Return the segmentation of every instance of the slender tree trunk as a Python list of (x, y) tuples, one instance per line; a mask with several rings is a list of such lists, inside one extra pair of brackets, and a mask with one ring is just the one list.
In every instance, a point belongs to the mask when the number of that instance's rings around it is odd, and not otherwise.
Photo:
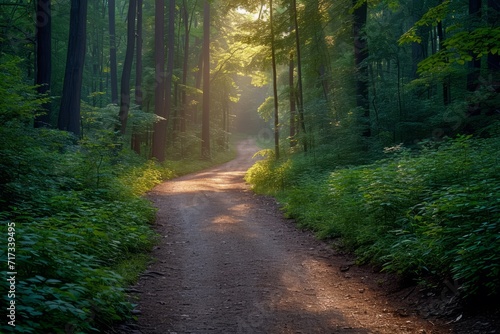
[(274, 26), (273, 13), (273, 0), (270, 0), (269, 4), (270, 16), (270, 23), (271, 45), (272, 71), (273, 85), (274, 109), (274, 136), (275, 156), (276, 160), (280, 158), (279, 143), (279, 121), (278, 104), (277, 81), (277, 72), (276, 65), (275, 46)]
[(164, 0), (155, 0), (155, 48), (154, 52), (155, 66), (155, 77), (156, 81), (155, 94), (155, 114), (163, 119), (154, 124), (153, 137), (152, 156), (162, 163), (165, 159), (165, 150), (167, 130), (165, 103), (165, 64), (164, 33), (164, 17), (165, 13), (164, 4)]
[[(451, 102), (451, 93), (450, 82), (449, 77), (447, 77), (443, 79), (442, 89), (443, 97), (443, 104), (446, 106), (450, 104)], [(438, 21), (440, 22), (437, 25), (437, 37), (439, 40), (437, 44), (439, 45), (439, 50), (443, 49), (444, 38), (445, 40), (443, 25), (442, 21)], [(442, 0), (440, 1), (443, 2)]]
[(292, 6), (294, 21), (295, 35), (295, 39), (297, 58), (297, 79), (298, 83), (297, 92), (297, 100), (300, 128), (302, 132), (303, 140), (303, 146), (304, 152), (308, 152), (308, 148), (306, 134), (306, 130), (304, 112), (303, 86), (302, 73), (302, 61), (300, 39), (296, 0), (292, 0)]
[(127, 43), (125, 59), (123, 67), (120, 93), (121, 91), (119, 117), (121, 125), (120, 130), (122, 134), (126, 134), (126, 130), (131, 98), (130, 88), (130, 84), (135, 43), (135, 21), (137, 8), (137, 4), (136, 0), (129, 0), (129, 5), (127, 19)]
[(182, 82), (181, 99), (181, 103), (180, 126), (180, 132), (185, 134), (186, 130), (186, 122), (187, 100), (187, 89), (186, 91), (188, 72), (189, 61), (190, 39), (190, 31), (189, 16), (188, 9), (187, 0), (183, 0), (183, 9), (182, 9), (184, 28), (184, 43), (183, 66)]
[[(367, 2), (363, 2), (363, 4), (354, 10), (353, 37), (354, 35), (354, 51), (355, 65), (357, 70), (356, 87), (356, 104), (358, 108), (362, 109), (365, 123), (365, 128), (362, 135), (366, 137), (371, 137), (370, 115), (368, 94), (367, 69), (365, 62), (368, 57), (368, 48), (367, 44), (366, 33), (364, 30), (367, 20)], [(356, 6), (358, 0), (353, 0), (353, 6)]]
[(295, 139), (296, 131), (296, 108), (295, 95), (294, 72), (295, 68), (294, 63), (294, 59), (293, 52), (290, 52), (289, 67), (289, 86), (290, 120), (290, 127), (289, 131), (290, 141), (290, 147), (296, 146), (296, 137)]
[(167, 34), (168, 38), (167, 43), (167, 66), (166, 71), (165, 90), (165, 102), (166, 110), (167, 126), (169, 120), (172, 108), (172, 87), (174, 66), (175, 48), (175, 0), (169, 0), (168, 26), (168, 30)]
[[(142, 59), (143, 31), (143, 0), (137, 0), (137, 13), (136, 50), (136, 72), (135, 95), (135, 102), (142, 111), (143, 104), (142, 83), (142, 66), (143, 68)], [(139, 133), (137, 128), (134, 128), (133, 133), (132, 144), (132, 148), (137, 154), (141, 154), (141, 145), (142, 137)]]
[[(50, 93), (51, 75), (51, 0), (38, 0), (36, 10), (36, 45), (37, 49), (36, 74), (36, 80), (37, 90), (39, 94), (46, 94)], [(49, 127), (51, 119), (51, 106), (49, 101), (42, 106), (41, 114), (37, 116), (34, 123), (35, 127)]]
[[(496, 0), (488, 0), (488, 23), (490, 27), (498, 27), (500, 24), (500, 1)], [(488, 69), (492, 72), (494, 76), (498, 78), (497, 76), (500, 74), (500, 53), (494, 54), (489, 53), (487, 59)]]
[(110, 65), (111, 103), (118, 104), (118, 90), (117, 67), (117, 58), (116, 45), (115, 12), (115, 0), (108, 0), (108, 7), (109, 25), (110, 47)]
[(211, 158), (210, 145), (210, 17), (211, 19), (210, 10), (210, 2), (206, 0), (204, 2), (204, 18), (203, 29), (204, 33), (203, 40), (203, 100), (202, 127), (202, 134), (201, 153), (202, 159), (208, 160)]
[(81, 101), (81, 93), (86, 47), (86, 31), (87, 9), (87, 0), (71, 0), (70, 25), (66, 66), (61, 103), (58, 124), (59, 129), (71, 132), (78, 136), (81, 132), (80, 107)]
[[(475, 59), (476, 55), (471, 53), (471, 56), (475, 58), (469, 63), (469, 72), (467, 76), (467, 90), (471, 92), (476, 90), (478, 86), (478, 82), (480, 74), (481, 63), (481, 59)], [(481, 17), (481, 12), (482, 0), (469, 0), (469, 14), (470, 18), (473, 22), (473, 26), (476, 26), (478, 24)]]

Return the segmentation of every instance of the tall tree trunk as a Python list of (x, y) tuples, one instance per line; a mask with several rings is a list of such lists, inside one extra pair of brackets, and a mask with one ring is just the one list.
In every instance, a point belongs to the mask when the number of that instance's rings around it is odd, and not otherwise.
[(63, 89), (58, 124), (59, 129), (71, 132), (78, 136), (81, 132), (80, 107), (81, 101), (81, 93), (86, 47), (86, 31), (87, 9), (87, 0), (71, 0), (70, 25), (65, 75), (63, 85)]
[[(143, 65), (142, 58), (143, 32), (143, 0), (137, 0), (137, 13), (136, 48), (136, 72), (135, 95), (135, 102), (142, 111), (143, 104), (142, 83), (142, 69)], [(137, 154), (141, 154), (141, 141), (142, 137), (138, 132), (138, 128), (133, 128), (132, 148)]]
[(184, 27), (184, 43), (183, 66), (182, 82), (181, 99), (181, 103), (180, 126), (180, 132), (185, 134), (186, 130), (186, 122), (187, 100), (187, 81), (189, 61), (190, 39), (190, 33), (189, 14), (188, 9), (187, 0), (183, 0), (183, 7), (182, 11)]
[(297, 9), (296, 0), (292, 0), (292, 7), (294, 20), (295, 36), (295, 44), (297, 56), (297, 79), (298, 83), (297, 92), (298, 109), (300, 128), (302, 132), (303, 142), (303, 146), (304, 152), (308, 152), (308, 148), (306, 134), (306, 130), (304, 112), (303, 86), (302, 73), (302, 61), (301, 52), (300, 37), (298, 21)]
[(208, 160), (211, 158), (210, 145), (210, 16), (210, 2), (206, 0), (204, 2), (204, 18), (203, 29), (204, 33), (203, 40), (203, 99), (202, 126), (202, 134), (201, 153), (202, 159)]
[[(37, 49), (36, 74), (36, 80), (37, 90), (39, 94), (47, 94), (50, 92), (51, 76), (51, 0), (38, 0), (36, 8), (36, 45)], [(51, 106), (49, 101), (42, 106), (41, 114), (37, 116), (34, 123), (35, 127), (49, 127), (51, 119)]]
[(289, 92), (290, 114), (290, 127), (289, 131), (290, 143), (290, 147), (296, 147), (296, 137), (295, 139), (296, 131), (296, 108), (295, 95), (294, 72), (295, 67), (294, 64), (294, 59), (293, 52), (290, 52), (289, 67)]
[(119, 117), (121, 125), (120, 130), (122, 134), (126, 134), (126, 130), (131, 98), (130, 88), (130, 84), (135, 43), (135, 21), (137, 9), (137, 0), (129, 0), (129, 5), (127, 19), (127, 44), (124, 64), (122, 73), (120, 95), (120, 106)]
[(118, 90), (117, 67), (117, 62), (116, 41), (116, 37), (115, 20), (116, 22), (115, 13), (115, 0), (108, 0), (108, 12), (109, 20), (110, 54), (110, 77), (111, 91), (111, 103), (118, 104)]
[(167, 45), (167, 62), (165, 86), (165, 101), (167, 124), (170, 117), (172, 106), (172, 87), (174, 66), (175, 48), (175, 0), (169, 0), (168, 26), (168, 30), (167, 34), (168, 38)]
[[(488, 23), (490, 27), (498, 27), (500, 24), (500, 1), (496, 0), (488, 0)], [(488, 69), (493, 72), (494, 77), (497, 77), (494, 81), (498, 80), (498, 75), (500, 74), (500, 53), (494, 54), (489, 53), (487, 59)]]
[(280, 158), (279, 143), (279, 121), (278, 104), (277, 81), (277, 72), (276, 65), (275, 46), (274, 26), (273, 13), (273, 0), (270, 0), (269, 4), (270, 16), (270, 23), (271, 45), (272, 71), (273, 85), (274, 109), (274, 136), (275, 156), (276, 160)]
[[(467, 76), (467, 90), (471, 92), (477, 89), (480, 72), (481, 64), (481, 59), (475, 59), (476, 54), (472, 54), (470, 55), (475, 58), (469, 63), (469, 72)], [(473, 26), (477, 26), (481, 17), (481, 10), (482, 0), (469, 0), (469, 15)]]
[(165, 66), (164, 31), (164, 17), (165, 13), (164, 4), (164, 0), (155, 0), (155, 48), (154, 52), (156, 85), (155, 90), (155, 114), (163, 119), (154, 124), (153, 141), (152, 156), (162, 163), (165, 159), (165, 150), (167, 130), (165, 103)]
[[(451, 93), (450, 82), (449, 77), (445, 77), (443, 80), (442, 88), (443, 98), (443, 104), (446, 106), (450, 104), (451, 102)], [(437, 25), (437, 37), (439, 41), (438, 43), (439, 45), (439, 50), (443, 49), (444, 38), (445, 40), (443, 25), (442, 21), (439, 21)], [(443, 0), (441, 0), (442, 4)]]
[(353, 26), (354, 48), (355, 67), (357, 71), (356, 86), (356, 106), (362, 110), (365, 124), (365, 128), (362, 135), (369, 138), (371, 134), (370, 115), (368, 93), (368, 86), (367, 77), (368, 79), (367, 67), (364, 63), (368, 56), (368, 50), (366, 34), (364, 30), (367, 20), (367, 3), (365, 0), (362, 5), (357, 6), (358, 0), (353, 0), (353, 5), (355, 9), (353, 14), (354, 18)]

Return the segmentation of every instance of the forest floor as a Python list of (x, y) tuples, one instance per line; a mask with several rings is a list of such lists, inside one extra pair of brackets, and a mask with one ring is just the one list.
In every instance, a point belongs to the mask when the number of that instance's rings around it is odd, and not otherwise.
[(137, 303), (138, 322), (119, 326), (115, 332), (132, 334), (173, 333), (384, 333), (497, 333), (499, 328), (493, 317), (467, 316), (458, 309), (453, 285), (439, 293), (412, 286), (402, 287), (392, 275), (376, 272), (370, 266), (355, 266), (353, 257), (335, 250), (329, 242), (316, 240), (312, 233), (298, 229), (292, 220), (284, 218), (274, 198), (255, 195), (243, 181), (244, 172), (255, 162), (252, 157), (258, 149), (251, 139), (239, 142), (237, 158), (229, 163), (207, 170), (168, 181), (154, 188), (148, 195), (158, 209), (155, 228), (162, 239), (153, 252), (155, 261), (129, 291), (133, 302)]

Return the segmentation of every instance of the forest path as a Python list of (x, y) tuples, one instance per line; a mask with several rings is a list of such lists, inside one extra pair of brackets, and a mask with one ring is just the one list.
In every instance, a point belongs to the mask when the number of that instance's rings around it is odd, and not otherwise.
[(377, 288), (387, 276), (378, 276), (366, 268), (350, 267), (349, 259), (336, 253), (325, 243), (317, 240), (309, 233), (298, 230), (291, 220), (284, 219), (273, 199), (253, 194), (243, 180), (244, 173), (254, 162), (251, 157), (258, 150), (252, 139), (239, 142), (237, 158), (229, 163), (207, 170), (168, 181), (156, 187), (148, 196), (159, 210), (157, 214), (156, 230), (162, 237), (161, 242), (154, 250), (153, 255), (156, 260), (133, 288), (137, 291), (139, 315), (137, 332), (146, 333), (340, 333), (443, 333), (448, 331), (412, 314), (401, 306), (388, 301), (387, 292)]

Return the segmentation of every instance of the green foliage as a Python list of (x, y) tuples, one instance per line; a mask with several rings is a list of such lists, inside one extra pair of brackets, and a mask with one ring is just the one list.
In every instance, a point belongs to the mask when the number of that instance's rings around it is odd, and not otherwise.
[(447, 69), (447, 67), (455, 63), (462, 65), (475, 59), (481, 59), (482, 55), (494, 54), (498, 54), (500, 46), (500, 28), (495, 28), (485, 27), (476, 29), (471, 32), (464, 31), (456, 34), (446, 39), (443, 43), (443, 49), (422, 61), (419, 65), (419, 72), (424, 73), (429, 72), (438, 73)]
[[(23, 83), (18, 60), (2, 56), (2, 77), (0, 89), (4, 95), (1, 111), (2, 125), (0, 129), (0, 232), (6, 236), (9, 223), (15, 223), (16, 257), (16, 333), (44, 333), (93, 332), (109, 326), (114, 322), (131, 317), (130, 311), (132, 307), (124, 291), (125, 284), (130, 283), (141, 269), (140, 265), (130, 266), (125, 281), (114, 268), (122, 268), (129, 259), (148, 252), (155, 241), (155, 236), (148, 223), (154, 220), (154, 210), (149, 202), (139, 196), (165, 178), (173, 177), (173, 172), (152, 162), (146, 162), (124, 149), (113, 132), (93, 129), (78, 143), (69, 133), (45, 129), (32, 129), (33, 112), (45, 100), (36, 96), (32, 87)], [(0, 249), (0, 260), (7, 264), (7, 250), (5, 242)], [(7, 307), (8, 297), (5, 293), (0, 301), (3, 310)], [(0, 331), (5, 332), (13, 329), (4, 322)], [(3, 280), (0, 284), (3, 291), (8, 291), (7, 281)], [(1, 275), (6, 278), (7, 273), (3, 267)]]
[(280, 163), (268, 158), (255, 164), (247, 173), (247, 179), (258, 192), (274, 194), (283, 202), (286, 214), (295, 218), (301, 226), (312, 229), (322, 238), (341, 237), (343, 247), (356, 253), (360, 262), (369, 262), (408, 278), (440, 280), (451, 278), (460, 283), (463, 298), (479, 295), (498, 295), (500, 291), (499, 267), (500, 259), (500, 217), (499, 138), (473, 139), (465, 136), (439, 143), (433, 142), (422, 142), (417, 154), (398, 146), (385, 150), (392, 156), (369, 165), (338, 169), (331, 172), (333, 164), (325, 168), (306, 167), (301, 156)]

